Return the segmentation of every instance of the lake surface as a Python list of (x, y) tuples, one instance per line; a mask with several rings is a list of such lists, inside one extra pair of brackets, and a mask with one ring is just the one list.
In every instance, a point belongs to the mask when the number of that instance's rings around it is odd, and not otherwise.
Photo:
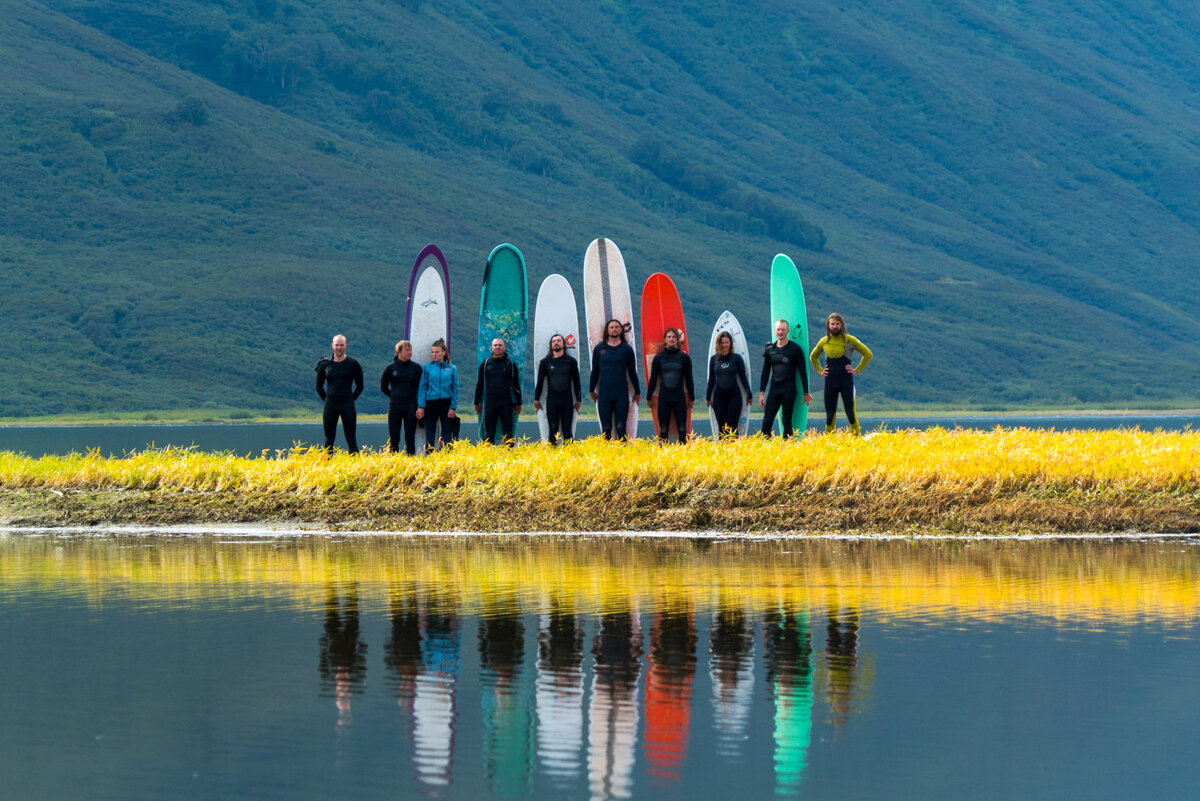
[(114, 536), (100, 534), (0, 533), (0, 781), (5, 799), (237, 799), (578, 798), (1119, 799), (1200, 797), (1195, 738), (1200, 728), (1200, 543), (1193, 539), (1053, 541), (871, 541), (545, 537), (418, 537)]
[[(0, 425), (0, 450), (22, 452), (34, 456), (99, 450), (102, 454), (119, 456), (130, 451), (169, 447), (195, 447), (204, 451), (227, 451), (252, 455), (299, 446), (319, 445), (324, 441), (320, 422), (307, 423), (87, 425), (53, 426)], [(944, 427), (990, 429), (999, 426), (1044, 429), (1107, 429), (1127, 427), (1172, 430), (1200, 427), (1200, 414), (1080, 414), (1076, 415), (983, 415), (935, 418), (891, 416), (861, 419), (863, 430)], [(382, 448), (388, 440), (385, 422), (360, 422), (358, 438), (362, 447)], [(584, 417), (579, 421), (578, 437), (598, 436), (600, 427), (593, 417)], [(518, 436), (534, 440), (539, 437), (535, 421), (522, 421), (518, 426)], [(706, 415), (698, 415), (693, 428), (700, 435), (709, 436), (710, 429)], [(464, 436), (477, 438), (475, 418), (463, 421)], [(651, 421), (641, 420), (639, 428), (641, 436), (653, 436)], [(823, 419), (813, 418), (811, 429), (823, 428)], [(754, 418), (751, 431), (761, 427), (761, 418)], [(339, 428), (338, 447), (346, 445)], [(839, 426), (845, 426), (844, 417), (839, 419)]]

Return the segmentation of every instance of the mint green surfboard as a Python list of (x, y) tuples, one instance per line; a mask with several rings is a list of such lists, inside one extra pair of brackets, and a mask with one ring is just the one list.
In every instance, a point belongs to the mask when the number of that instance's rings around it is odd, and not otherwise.
[[(517, 365), (523, 383), (524, 377), (526, 343), (528, 328), (528, 287), (526, 263), (519, 249), (508, 243), (495, 247), (487, 259), (481, 293), (476, 367), (491, 355), (491, 341), (498, 336), (506, 341), (508, 355)], [(480, 437), (483, 437), (483, 416), (478, 416)]]
[[(789, 338), (799, 346), (805, 360), (804, 370), (808, 370), (809, 339), (807, 327), (807, 310), (802, 282), (795, 264), (787, 255), (779, 254), (773, 258), (770, 277), (770, 298), (771, 316), (769, 341), (774, 341), (774, 322), (782, 318), (791, 325)], [(792, 424), (795, 434), (800, 437), (806, 431), (808, 424), (808, 406), (802, 402), (803, 388), (801, 378), (797, 374), (796, 381), (798, 396), (793, 413)], [(776, 432), (781, 431), (781, 424), (776, 421)]]

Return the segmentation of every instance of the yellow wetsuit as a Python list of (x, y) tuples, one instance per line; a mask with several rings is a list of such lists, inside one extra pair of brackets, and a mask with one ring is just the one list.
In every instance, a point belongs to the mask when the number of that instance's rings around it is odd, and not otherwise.
[(855, 414), (853, 373), (845, 368), (851, 364), (851, 358), (856, 352), (861, 356), (855, 370), (859, 372), (871, 361), (873, 355), (870, 349), (854, 336), (844, 333), (834, 336), (824, 336), (810, 353), (809, 360), (816, 370), (820, 371), (822, 367), (819, 360), (822, 353), (825, 357), (825, 365), (828, 369), (825, 384), (826, 433), (834, 431), (838, 396), (841, 397), (852, 432), (856, 434), (860, 433), (860, 427)]

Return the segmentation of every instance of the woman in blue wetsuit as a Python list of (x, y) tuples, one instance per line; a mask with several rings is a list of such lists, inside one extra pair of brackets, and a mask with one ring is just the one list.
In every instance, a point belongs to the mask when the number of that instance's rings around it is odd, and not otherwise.
[(604, 339), (596, 345), (592, 352), (589, 394), (597, 406), (602, 430), (606, 439), (626, 440), (628, 436), (626, 425), (629, 409), (631, 386), (633, 405), (639, 405), (641, 396), (640, 384), (636, 369), (636, 357), (632, 348), (626, 341), (624, 324), (620, 320), (612, 319), (606, 323)]
[(459, 387), (456, 367), (451, 364), (445, 340), (438, 338), (431, 347), (431, 362), (423, 369), (418, 396), (417, 418), (425, 420), (426, 442), (427, 453), (455, 440), (455, 424)]

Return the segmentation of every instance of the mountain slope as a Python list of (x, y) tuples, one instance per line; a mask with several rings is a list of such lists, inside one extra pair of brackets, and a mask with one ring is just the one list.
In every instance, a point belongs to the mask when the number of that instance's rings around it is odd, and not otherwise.
[[(23, 370), (0, 390), (0, 415), (184, 406), (279, 408), (310, 402), (311, 366), (335, 331), (347, 332), (372, 384), (398, 335), (408, 268), (425, 241), (439, 242), (451, 262), (458, 362), (468, 368), (483, 257), (500, 241), (513, 241), (526, 253), (534, 289), (549, 272), (563, 272), (578, 288), (583, 249), (594, 236), (610, 236), (623, 248), (635, 288), (656, 269), (675, 277), (696, 332), (728, 306), (758, 340), (769, 337), (765, 275), (774, 252), (789, 252), (803, 270), (814, 329), (835, 309), (880, 356), (863, 378), (868, 399), (905, 404), (1180, 404), (1193, 398), (1200, 364), (1195, 253), (1200, 253), (1197, 10), (1183, 4), (955, 4), (910, 0), (879, 10), (864, 3), (694, 2), (670, 11), (648, 3), (290, 3), (171, 0), (142, 7), (108, 0), (5, 1), (0, 54), (6, 206), (0, 241), (4, 330), (22, 344)], [(370, 389), (364, 409), (382, 408)]]

